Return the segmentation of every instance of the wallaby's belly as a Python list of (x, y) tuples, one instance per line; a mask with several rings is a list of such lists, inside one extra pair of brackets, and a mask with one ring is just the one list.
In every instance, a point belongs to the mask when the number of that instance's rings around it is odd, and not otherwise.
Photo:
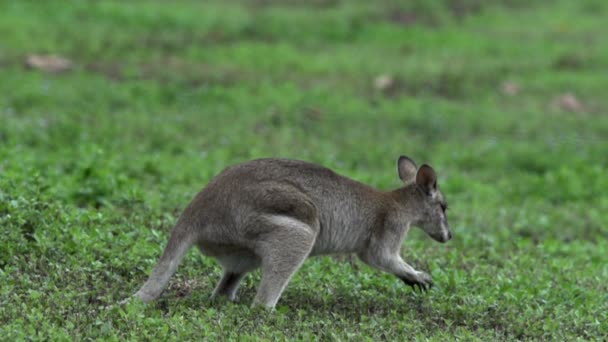
[(245, 246), (232, 243), (216, 243), (203, 240), (198, 242), (198, 246), (200, 251), (205, 255), (215, 257), (220, 257), (226, 255), (230, 255), (248, 253), (253, 253)]
[[(336, 211), (328, 212), (321, 211), (319, 218), (321, 226), (311, 253), (313, 255), (318, 255), (342, 253), (351, 253), (356, 252), (362, 249), (366, 242), (369, 234), (366, 230), (368, 226), (365, 222), (365, 218), (361, 216), (361, 212), (354, 215), (345, 215), (343, 211), (346, 208), (336, 208)], [(345, 210), (351, 210), (350, 207)]]

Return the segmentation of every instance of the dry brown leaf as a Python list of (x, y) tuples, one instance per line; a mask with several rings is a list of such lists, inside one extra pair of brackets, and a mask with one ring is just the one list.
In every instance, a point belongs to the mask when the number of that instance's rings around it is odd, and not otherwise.
[(59, 73), (67, 71), (72, 68), (73, 64), (70, 60), (56, 55), (41, 55), (34, 54), (26, 56), (25, 64), (28, 68), (40, 70), (50, 73)]
[(501, 86), (501, 90), (502, 94), (509, 96), (514, 96), (518, 95), (520, 91), (520, 87), (517, 83), (510, 81), (504, 81)]
[(374, 87), (379, 90), (382, 91), (388, 91), (394, 87), (395, 85), (395, 80), (392, 76), (387, 74), (383, 74), (375, 78), (374, 83)]
[(563, 110), (577, 113), (581, 113), (585, 111), (585, 105), (579, 100), (577, 96), (572, 93), (566, 93), (559, 96), (554, 102)]

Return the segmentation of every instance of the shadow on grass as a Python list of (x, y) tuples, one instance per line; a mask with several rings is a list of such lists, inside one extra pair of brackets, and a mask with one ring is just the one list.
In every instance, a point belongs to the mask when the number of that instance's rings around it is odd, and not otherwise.
[[(402, 295), (392, 299), (386, 296), (375, 296), (366, 291), (362, 291), (351, 289), (339, 289), (332, 295), (315, 293), (313, 289), (304, 291), (297, 289), (288, 290), (281, 297), (275, 309), (279, 312), (295, 312), (299, 311), (314, 312), (320, 315), (337, 315), (356, 320), (365, 315), (391, 317), (396, 315), (401, 316), (413, 314), (429, 318), (437, 316), (429, 300), (433, 293), (424, 293), (414, 292), (408, 287), (404, 286)], [(241, 289), (236, 301), (232, 302), (225, 298), (210, 299), (211, 292), (203, 291), (181, 299), (170, 293), (163, 296), (158, 302), (178, 301), (180, 306), (181, 304), (193, 309), (200, 308), (211, 308), (219, 310), (235, 306), (250, 307), (255, 295), (256, 287), (249, 287)], [(166, 303), (158, 306), (161, 308), (166, 307)]]

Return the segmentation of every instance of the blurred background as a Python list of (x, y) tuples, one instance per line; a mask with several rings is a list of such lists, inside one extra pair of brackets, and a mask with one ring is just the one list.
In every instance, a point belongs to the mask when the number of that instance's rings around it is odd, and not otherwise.
[[(605, 337), (608, 306), (608, 213), (608, 105), (606, 101), (608, 60), (608, 2), (601, 0), (570, 1), (470, 0), (351, 1), (337, 0), (286, 1), (264, 0), (238, 1), (0, 1), (0, 231), (1, 321), (8, 322), (1, 335), (25, 339), (34, 331), (44, 338), (124, 338), (145, 330), (155, 339), (177, 332), (189, 337), (246, 335), (252, 338), (349, 338), (353, 335), (398, 339), (405, 330), (421, 337), (560, 339)], [(218, 265), (192, 251), (169, 290), (164, 306), (143, 309), (148, 323), (138, 319), (140, 311), (117, 312), (97, 309), (131, 294), (144, 280), (162, 250), (174, 221), (193, 196), (215, 175), (229, 165), (259, 157), (289, 157), (318, 163), (385, 191), (399, 186), (395, 162), (401, 153), (435, 167), (448, 202), (455, 240), (439, 247), (418, 231), (413, 231), (404, 246), (405, 260), (432, 273), (440, 289), (424, 300), (390, 278), (355, 263), (339, 263), (323, 258), (308, 262), (280, 300), (286, 307), (273, 318), (260, 318), (245, 305), (228, 306), (207, 301), (219, 272)], [(253, 296), (258, 275), (251, 276), (243, 290), (243, 304)], [(259, 325), (225, 320), (236, 315)]]

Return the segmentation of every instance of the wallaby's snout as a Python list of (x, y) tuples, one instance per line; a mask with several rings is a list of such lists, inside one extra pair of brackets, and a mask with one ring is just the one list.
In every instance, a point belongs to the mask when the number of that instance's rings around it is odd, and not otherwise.
[(430, 225), (422, 225), (422, 229), (434, 240), (441, 243), (445, 243), (452, 239), (453, 235), (452, 232), (447, 223), (442, 222), (438, 226), (438, 230), (436, 226)]
[(431, 235), (432, 238), (437, 241), (441, 243), (445, 243), (450, 240), (452, 239), (452, 233), (449, 227), (446, 226), (444, 230), (438, 235)]
[(442, 211), (443, 217), (442, 216), (441, 228), (442, 238), (438, 240), (437, 241), (441, 243), (445, 243), (450, 240), (452, 239), (453, 235), (448, 223), (447, 222), (447, 216), (445, 212), (446, 211)]

